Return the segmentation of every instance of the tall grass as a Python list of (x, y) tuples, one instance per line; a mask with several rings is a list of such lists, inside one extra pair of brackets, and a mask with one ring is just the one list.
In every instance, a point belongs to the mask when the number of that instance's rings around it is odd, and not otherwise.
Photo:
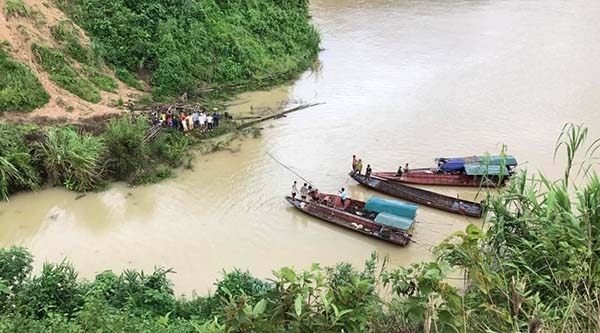
[(43, 142), (39, 143), (37, 152), (38, 156), (42, 161), (50, 181), (55, 184), (64, 185), (67, 189), (82, 192), (95, 190), (104, 185), (105, 181), (104, 173), (105, 171), (105, 163), (103, 159), (103, 154), (105, 145), (102, 139), (88, 134), (80, 134), (70, 127), (64, 127), (60, 128), (52, 128), (47, 132)]
[(83, 99), (90, 102), (96, 103), (101, 100), (100, 94), (94, 85), (75, 70), (64, 54), (54, 49), (42, 46), (34, 43), (32, 46), (32, 52), (34, 53), (36, 60), (42, 67), (46, 71), (50, 74), (50, 78), (58, 85), (66, 90)]
[(0, 123), (0, 200), (7, 200), (10, 193), (13, 193), (22, 190), (33, 190), (39, 188), (41, 181), (40, 173), (36, 167), (32, 149), (29, 145), (25, 143), (24, 136), (26, 132), (18, 127)]
[(15, 111), (24, 112), (31, 111), (46, 104), (49, 100), (49, 95), (31, 70), (23, 64), (11, 58), (4, 50), (0, 49), (0, 78), (0, 112), (7, 111)]
[(585, 127), (568, 124), (563, 129), (556, 145), (555, 154), (559, 154), (563, 148), (567, 159), (564, 178), (555, 182), (551, 181), (542, 174), (534, 177), (523, 171), (513, 178), (506, 189), (498, 196), (489, 200), (491, 215), (489, 226), (485, 232), (473, 226), (440, 246), (441, 257), (466, 271), (469, 278), (465, 298), (469, 300), (470, 328), (475, 331), (497, 330), (502, 331), (517, 331), (533, 327), (538, 331), (542, 322), (547, 331), (578, 332), (596, 331), (599, 326), (600, 262), (600, 183), (595, 172), (584, 174), (585, 185), (578, 187), (572, 184), (571, 172), (577, 153), (584, 147), (587, 131)]

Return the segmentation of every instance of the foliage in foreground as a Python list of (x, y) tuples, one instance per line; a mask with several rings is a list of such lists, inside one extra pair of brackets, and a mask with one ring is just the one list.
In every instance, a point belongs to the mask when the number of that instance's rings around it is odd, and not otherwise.
[(275, 81), (286, 79), (305, 69), (317, 57), (319, 38), (315, 28), (309, 22), (308, 1), (242, 0), (223, 1), (205, 0), (196, 0), (181, 2), (158, 0), (129, 1), (123, 0), (108, 1), (98, 0), (56, 0), (60, 8), (71, 16), (91, 37), (97, 52), (107, 63), (118, 69), (117, 77), (137, 89), (136, 80), (124, 75), (128, 71), (150, 73), (155, 97), (178, 96), (185, 92), (194, 92), (200, 84), (218, 85), (244, 83), (248, 81)]
[(27, 112), (42, 106), (46, 104), (49, 100), (49, 95), (44, 88), (38, 79), (28, 67), (21, 63), (9, 57), (4, 50), (0, 49), (0, 78), (0, 112), (7, 111), (14, 111)]

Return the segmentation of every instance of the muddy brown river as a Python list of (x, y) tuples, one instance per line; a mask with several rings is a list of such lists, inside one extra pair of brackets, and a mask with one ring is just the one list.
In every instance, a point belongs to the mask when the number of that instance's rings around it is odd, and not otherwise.
[[(553, 162), (553, 144), (565, 121), (588, 124), (591, 137), (599, 137), (600, 37), (600, 1), (477, 1), (321, 0), (312, 2), (313, 18), (323, 36), (320, 64), (290, 85), (263, 92), (243, 94), (235, 107), (237, 113), (277, 105), (284, 100), (325, 103), (264, 124), (263, 137), (245, 139), (237, 152), (226, 151), (196, 158), (193, 170), (178, 170), (178, 177), (155, 185), (132, 188), (117, 183), (109, 190), (75, 200), (78, 194), (58, 189), (15, 195), (9, 203), (0, 203), (0, 246), (21, 245), (28, 247), (36, 257), (36, 270), (45, 261), (57, 262), (66, 256), (86, 279), (105, 269), (172, 267), (177, 273), (172, 276), (177, 293), (206, 293), (224, 269), (243, 268), (260, 277), (269, 277), (272, 269), (287, 265), (306, 269), (313, 261), (328, 265), (343, 261), (361, 265), (373, 250), (389, 256), (394, 266), (431, 258), (429, 247), (453, 232), (480, 221), (420, 207), (414, 238), (418, 243), (401, 249), (330, 225), (297, 212), (284, 201), (293, 180), (301, 180), (269, 157), (267, 152), (327, 192), (347, 187), (351, 196), (362, 200), (377, 194), (361, 188), (347, 177), (353, 153), (378, 170), (395, 170), (400, 163), (410, 163), (413, 167), (432, 165), (434, 157), (498, 152), (504, 143), (529, 171), (543, 170), (553, 179), (561, 176), (561, 161)], [(433, 190), (468, 198), (476, 196), (474, 190), (438, 187)]]

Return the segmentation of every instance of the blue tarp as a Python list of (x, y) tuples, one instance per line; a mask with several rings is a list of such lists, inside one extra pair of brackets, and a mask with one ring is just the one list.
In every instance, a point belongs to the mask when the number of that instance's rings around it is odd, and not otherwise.
[(414, 222), (414, 219), (402, 217), (387, 213), (379, 213), (374, 221), (379, 224), (389, 227), (406, 231), (410, 229)]
[(377, 197), (371, 197), (366, 203), (364, 209), (374, 212), (381, 213), (387, 213), (406, 218), (411, 219), (415, 218), (418, 205), (410, 204), (395, 200), (385, 199)]
[(450, 172), (462, 170), (464, 167), (464, 159), (451, 159), (444, 163), (443, 167), (443, 171)]
[[(486, 156), (470, 156), (472, 157), (450, 158), (437, 158), (436, 161), (444, 161), (443, 171), (447, 172), (460, 171), (464, 169), (466, 165), (484, 165), (488, 164), (491, 166), (500, 166), (502, 163), (502, 156), (489, 156), (489, 160)], [(504, 157), (505, 159), (505, 166), (517, 166), (517, 161), (515, 157), (510, 155), (508, 155)]]

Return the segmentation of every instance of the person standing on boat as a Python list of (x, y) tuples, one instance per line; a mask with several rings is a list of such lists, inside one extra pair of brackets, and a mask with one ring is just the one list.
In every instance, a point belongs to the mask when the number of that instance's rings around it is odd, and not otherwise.
[(371, 174), (372, 170), (370, 166), (370, 164), (368, 164), (367, 167), (365, 175), (366, 176), (365, 178), (367, 182), (370, 182), (371, 178)]
[(362, 171), (363, 166), (362, 159), (359, 159), (356, 166), (356, 172), (354, 172), (360, 175)]
[(309, 191), (307, 187), (307, 183), (304, 183), (301, 189), (300, 188), (301, 199), (302, 201), (306, 201), (308, 192)]
[(297, 183), (298, 182), (294, 181), (291, 189), (291, 194), (294, 201), (296, 196), (296, 195), (298, 191), (297, 188)]
[(396, 177), (397, 176), (401, 177), (403, 174), (403, 169), (402, 165), (400, 165), (396, 173)]
[(355, 174), (356, 172), (357, 164), (358, 162), (356, 158), (356, 155), (353, 155), (352, 162), (352, 173)]
[(347, 199), (347, 193), (345, 189), (346, 188), (341, 188), (341, 190), (339, 192), (340, 197), (342, 206), (342, 208), (344, 207), (346, 199)]
[(409, 165), (410, 164), (406, 163), (403, 171), (405, 172), (403, 173), (408, 173), (410, 172)]

